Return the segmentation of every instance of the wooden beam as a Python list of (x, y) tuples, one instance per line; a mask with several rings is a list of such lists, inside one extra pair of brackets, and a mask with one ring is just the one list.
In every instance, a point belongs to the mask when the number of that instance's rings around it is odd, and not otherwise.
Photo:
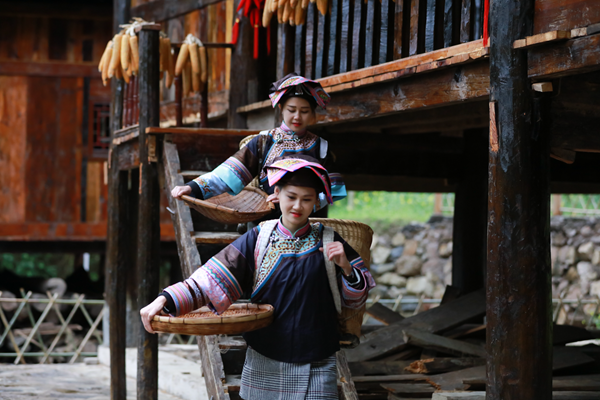
[(396, 312), (385, 306), (380, 303), (376, 303), (366, 309), (366, 313), (375, 319), (387, 325), (393, 323), (402, 321), (404, 318), (400, 313)]
[(15, 61), (0, 61), (0, 75), (38, 76), (49, 77), (86, 77), (101, 78), (96, 65), (88, 63), (84, 64), (78, 64), (59, 62), (37, 62)]
[(352, 362), (348, 364), (353, 376), (378, 375), (399, 375), (409, 373), (404, 369), (411, 364), (411, 361), (393, 361), (389, 362), (381, 361), (368, 361), (364, 362)]
[(406, 347), (402, 334), (405, 329), (415, 328), (424, 329), (433, 333), (452, 328), (459, 325), (463, 322), (483, 315), (485, 308), (483, 291), (477, 291), (441, 306), (437, 307), (377, 330), (366, 335), (361, 340), (361, 344), (355, 348), (347, 351), (347, 357), (349, 361), (365, 361), (388, 354)]
[(213, 4), (219, 3), (224, 0), (154, 0), (131, 8), (131, 15), (134, 17), (138, 17), (148, 21), (160, 22), (175, 18), (199, 9), (201, 9)]
[(341, 351), (336, 352), (336, 356), (337, 372), (338, 378), (341, 383), (341, 387), (340, 400), (358, 400), (359, 398), (352, 377), (345, 354), (344, 350), (339, 350)]
[(572, 150), (560, 148), (561, 147), (552, 147), (550, 150), (550, 156), (555, 159), (559, 161), (563, 162), (567, 164), (573, 164), (575, 160), (576, 154), (576, 152)]
[(240, 129), (231, 129), (209, 128), (189, 128), (171, 127), (167, 128), (153, 127), (146, 128), (146, 133), (149, 135), (176, 134), (180, 135), (201, 136), (222, 136), (226, 137), (231, 136), (245, 136), (258, 134), (260, 131), (256, 130)]
[(369, 88), (359, 88), (355, 90), (346, 92), (337, 92), (332, 94), (332, 101), (326, 111), (318, 110), (318, 116), (319, 124), (324, 124), (355, 121), (376, 116), (381, 116), (407, 110), (438, 105), (447, 105), (472, 100), (485, 99), (488, 95), (489, 77), (487, 61), (468, 64), (461, 67), (455, 67), (430, 73), (426, 76), (415, 76), (410, 79), (397, 80), (386, 84), (376, 84)]
[[(161, 146), (156, 137), (146, 135), (146, 128), (150, 126), (158, 126), (160, 121), (159, 102), (160, 98), (159, 81), (159, 31), (151, 27), (142, 29), (139, 34), (140, 65), (138, 78), (139, 86), (140, 111), (139, 122), (139, 157), (140, 161), (139, 172), (139, 194), (137, 232), (138, 303), (141, 308), (153, 301), (159, 291), (159, 262), (158, 247), (160, 239), (159, 209), (160, 205), (160, 190), (158, 182), (158, 164), (150, 162), (149, 142), (154, 141), (156, 145)], [(138, 346), (137, 375), (137, 392), (138, 398), (156, 400), (158, 396), (158, 335), (149, 333), (144, 330), (140, 330)], [(160, 155), (163, 149), (158, 148)]]
[(449, 372), (466, 368), (485, 365), (485, 359), (474, 357), (466, 357), (464, 358), (435, 358), (418, 360), (411, 363), (406, 369), (407, 372), (418, 374), (435, 374)]
[(540, 82), (532, 84), (532, 89), (537, 92), (543, 92), (541, 93), (551, 92), (553, 91), (553, 87), (552, 82)]
[(404, 335), (404, 340), (407, 344), (452, 354), (460, 355), (465, 354), (485, 358), (486, 354), (486, 351), (484, 347), (454, 339), (449, 338), (414, 329), (407, 329), (403, 331)]
[(519, 39), (513, 42), (513, 49), (522, 49), (529, 48), (540, 45), (548, 43), (570, 39), (571, 37), (571, 32), (569, 31), (556, 30), (535, 35), (526, 37), (525, 39)]
[(531, 87), (527, 74), (527, 54), (512, 48), (514, 40), (532, 35), (534, 0), (496, 0), (491, 3), (490, 15), (494, 16), (490, 21), (490, 82), (491, 90), (487, 249), (487, 339), (488, 351), (486, 396), (487, 400), (500, 400), (510, 398), (551, 398), (552, 359), (551, 336), (551, 304), (549, 178), (549, 149), (545, 126), (544, 105), (537, 103), (534, 111)]
[[(472, 42), (413, 56), (366, 68), (358, 69), (318, 80), (328, 92), (344, 91), (362, 86), (392, 81), (402, 77), (407, 77), (416, 73), (419, 66), (420, 72), (433, 71), (443, 68), (447, 68), (461, 64), (471, 63), (488, 57), (488, 47), (483, 47), (482, 40)], [(237, 108), (237, 112), (244, 113), (259, 110), (270, 106), (270, 99)], [(353, 41), (353, 51), (356, 49)], [(307, 49), (308, 47), (308, 35), (307, 37)], [(355, 60), (353, 53), (353, 64)]]
[(570, 75), (579, 74), (600, 69), (600, 52), (597, 51), (600, 46), (600, 35), (592, 35), (569, 40), (552, 45), (533, 48), (528, 50), (528, 76), (537, 80), (553, 78)]

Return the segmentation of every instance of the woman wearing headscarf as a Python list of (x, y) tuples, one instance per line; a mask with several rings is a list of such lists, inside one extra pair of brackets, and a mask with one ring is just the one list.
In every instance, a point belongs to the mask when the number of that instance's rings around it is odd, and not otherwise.
[[(245, 146), (211, 172), (200, 176), (182, 186), (178, 186), (172, 189), (172, 197), (179, 198), (183, 195), (192, 195), (197, 198), (205, 200), (223, 193), (236, 195), (258, 175), (260, 186), (269, 196), (269, 201), (277, 202), (273, 187), (268, 182), (265, 166), (269, 165), (278, 157), (289, 155), (306, 155), (314, 158), (322, 165), (329, 167), (331, 157), (327, 141), (308, 131), (307, 127), (316, 121), (316, 106), (324, 109), (331, 98), (318, 82), (305, 78), (294, 73), (272, 84), (270, 97), (273, 107), (280, 106), (283, 121), (281, 125), (273, 129), (261, 132)], [(330, 173), (332, 197), (334, 201), (344, 198), (347, 194), (341, 174)], [(324, 193), (320, 193), (316, 209), (320, 209), (327, 204)]]

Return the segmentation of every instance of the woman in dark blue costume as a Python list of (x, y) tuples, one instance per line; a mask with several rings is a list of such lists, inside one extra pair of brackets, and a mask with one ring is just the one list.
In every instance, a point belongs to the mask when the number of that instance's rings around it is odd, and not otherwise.
[[(295, 399), (338, 399), (335, 351), (339, 351), (339, 337), (337, 317), (340, 307), (359, 308), (364, 304), (370, 290), (375, 284), (362, 259), (337, 233), (333, 233), (333, 240), (324, 241), (324, 226), (320, 223), (310, 223), (309, 217), (318, 201), (318, 193), (323, 193), (328, 203), (332, 202), (331, 184), (326, 170), (315, 160), (306, 156), (276, 159), (267, 169), (267, 179), (279, 201), (282, 214), (280, 219), (267, 221), (249, 231), (212, 258), (188, 279), (169, 287), (152, 303), (141, 310), (142, 321), (149, 332), (153, 332), (150, 322), (161, 310), (174, 316), (185, 314), (206, 304), (218, 313), (224, 311), (248, 289), (252, 291), (251, 302), (272, 304), (275, 309), (273, 323), (267, 327), (244, 334), (248, 347), (242, 378), (240, 396), (246, 400)], [(326, 264), (331, 261), (335, 264), (333, 283), (328, 279)]]

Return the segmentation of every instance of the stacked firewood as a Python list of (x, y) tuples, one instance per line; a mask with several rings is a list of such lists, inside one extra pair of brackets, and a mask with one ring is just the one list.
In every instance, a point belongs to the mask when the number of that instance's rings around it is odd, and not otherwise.
[[(485, 316), (485, 294), (483, 290), (458, 297), (460, 293), (450, 286), (440, 306), (406, 318), (378, 303), (367, 309), (367, 313), (381, 325), (363, 325), (363, 337), (359, 346), (346, 352), (352, 379), (361, 399), (392, 399), (425, 398), (444, 398), (440, 392), (465, 391), (484, 391), (486, 381)], [(583, 391), (600, 391), (600, 345), (564, 346), (569, 343), (597, 338), (599, 333), (572, 326), (555, 325), (553, 339), (554, 343), (553, 368), (556, 377), (553, 382), (554, 390)]]

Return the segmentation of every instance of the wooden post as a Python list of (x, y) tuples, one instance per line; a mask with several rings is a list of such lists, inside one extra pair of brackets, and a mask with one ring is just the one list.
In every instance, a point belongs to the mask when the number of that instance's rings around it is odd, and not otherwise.
[[(107, 244), (106, 273), (106, 299), (109, 311), (109, 338), (111, 377), (111, 400), (126, 399), (125, 351), (126, 347), (126, 310), (124, 306), (126, 299), (125, 293), (126, 274), (128, 266), (126, 254), (129, 248), (126, 244), (128, 227), (127, 218), (127, 179), (120, 173), (118, 163), (117, 146), (113, 145), (111, 140), (109, 152), (109, 158), (107, 220)], [(123, 109), (123, 97), (124, 85), (122, 81), (112, 81), (112, 106), (111, 135), (120, 128)]]
[[(237, 114), (237, 108), (249, 104), (248, 98), (248, 84), (251, 79), (256, 79), (257, 61), (253, 59), (253, 29), (248, 18), (240, 18), (239, 35), (235, 49), (232, 50), (231, 57), (229, 101), (227, 127), (230, 129), (247, 129), (246, 114)], [(234, 9), (238, 6), (240, 0), (235, 0)]]
[(491, 2), (490, 21), (490, 128), (488, 207), (487, 288), (487, 400), (516, 399), (552, 399), (551, 280), (549, 225), (549, 162), (548, 131), (544, 131), (543, 106), (536, 104), (538, 112), (534, 113), (531, 86), (527, 74), (527, 51), (512, 49), (513, 41), (532, 35), (534, 0), (495, 0)]
[[(154, 141), (155, 148), (160, 146), (158, 138), (146, 135), (145, 128), (159, 126), (159, 25), (143, 26), (139, 33), (139, 51), (140, 55), (139, 82), (140, 115), (139, 126), (139, 157), (140, 161), (139, 172), (140, 179), (139, 186), (137, 256), (138, 280), (138, 305), (142, 307), (155, 299), (159, 291), (159, 259), (160, 237), (159, 208), (160, 204), (157, 163), (150, 162), (149, 149)], [(137, 399), (158, 399), (158, 336), (141, 329), (138, 345), (137, 378)], [(155, 154), (162, 154), (156, 148)]]
[[(200, 94), (201, 95), (200, 108), (200, 127), (204, 128), (208, 128), (208, 92), (209, 80), (203, 86), (202, 90)], [(206, 53), (207, 61), (206, 65), (211, 66), (209, 55), (211, 53), (207, 51)], [(207, 75), (210, 76), (210, 74)]]
[[(113, 79), (111, 83), (111, 140), (109, 151), (107, 236), (107, 253), (105, 269), (106, 283), (106, 297), (109, 313), (109, 341), (111, 373), (111, 400), (126, 400), (125, 354), (126, 350), (126, 328), (125, 291), (127, 260), (130, 247), (126, 245), (128, 229), (127, 212), (127, 182), (119, 171), (118, 164), (118, 148), (111, 143), (115, 131), (121, 128), (123, 115), (124, 81)], [(130, 0), (115, 0), (113, 12), (113, 30), (116, 34), (120, 29), (119, 24), (125, 23), (129, 18)]]
[(555, 216), (562, 215), (561, 206), (561, 195), (559, 194), (553, 194), (552, 197), (552, 215)]
[(488, 159), (486, 150), (488, 145), (487, 132), (479, 129), (464, 131), (464, 152), (461, 178), (458, 182), (455, 194), (453, 233), (452, 277), (452, 286), (458, 287), (463, 294), (482, 288), (484, 284), (484, 276), (486, 256), (487, 204), (487, 165)]

